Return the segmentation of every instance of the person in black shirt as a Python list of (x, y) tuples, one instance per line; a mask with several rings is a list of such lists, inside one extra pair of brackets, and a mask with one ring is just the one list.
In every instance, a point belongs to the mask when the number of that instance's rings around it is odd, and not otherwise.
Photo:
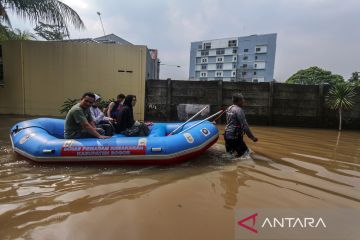
[(134, 95), (127, 95), (125, 98), (123, 105), (120, 122), (117, 123), (116, 128), (116, 132), (119, 133), (127, 129), (131, 128), (134, 124), (135, 122), (133, 114), (133, 107), (135, 106), (136, 102), (136, 96)]
[(109, 117), (110, 117), (116, 120), (120, 120), (123, 106), (123, 103), (125, 96), (124, 94), (120, 94), (117, 96), (117, 100), (115, 102), (111, 102), (107, 108), (107, 112), (106, 116)]

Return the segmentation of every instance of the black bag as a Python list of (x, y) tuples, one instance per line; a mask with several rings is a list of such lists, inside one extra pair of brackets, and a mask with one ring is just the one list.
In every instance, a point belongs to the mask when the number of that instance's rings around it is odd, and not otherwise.
[(126, 130), (120, 133), (123, 134), (126, 136), (130, 136), (128, 137), (135, 136), (148, 136), (150, 132), (150, 130), (146, 124), (141, 122), (138, 124), (135, 123), (131, 128)]

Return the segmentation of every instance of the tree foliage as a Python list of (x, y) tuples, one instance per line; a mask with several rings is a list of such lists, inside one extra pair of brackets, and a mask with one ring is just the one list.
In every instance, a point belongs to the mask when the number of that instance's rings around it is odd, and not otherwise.
[(348, 110), (352, 108), (354, 104), (354, 98), (356, 95), (355, 90), (355, 86), (352, 85), (346, 82), (341, 82), (343, 83), (339, 83), (332, 86), (326, 98), (326, 101), (329, 107), (335, 110), (338, 110), (339, 114), (339, 131), (341, 131), (342, 127), (342, 114), (343, 110)]
[(287, 83), (301, 84), (308, 85), (312, 85), (323, 84), (327, 83), (331, 85), (334, 85), (338, 83), (344, 82), (344, 78), (341, 75), (333, 74), (329, 71), (320, 68), (316, 66), (311, 67), (306, 69), (300, 70), (291, 76), (286, 82)]
[(360, 86), (360, 83), (359, 72), (353, 72), (351, 78), (349, 80), (350, 83), (356, 86)]
[(0, 26), (0, 41), (11, 40), (32, 40), (37, 38), (31, 33), (27, 31), (22, 31), (19, 29), (11, 29), (8, 27), (4, 26)]
[[(64, 102), (62, 106), (60, 108), (60, 113), (64, 114), (64, 113), (66, 114), (74, 105), (80, 101), (79, 99), (73, 99), (67, 98)], [(98, 106), (101, 110), (102, 109), (108, 106), (111, 102), (115, 102), (116, 100), (112, 98), (113, 99), (103, 100), (102, 98)]]
[(68, 28), (69, 24), (73, 25), (76, 29), (84, 29), (84, 24), (78, 14), (71, 8), (67, 5), (58, 0), (0, 0), (0, 24), (3, 26), (7, 26), (11, 28), (11, 23), (9, 17), (9, 11), (13, 12), (20, 17), (21, 17), (35, 23), (43, 22), (54, 25), (60, 26), (64, 26), (68, 35), (69, 33)]
[(69, 36), (64, 26), (60, 26), (56, 25), (48, 24), (42, 22), (38, 22), (40, 23), (34, 28), (34, 30), (38, 36), (42, 37), (43, 39), (50, 40), (62, 40), (67, 37)]
[(61, 114), (67, 113), (75, 104), (79, 102), (79, 99), (73, 99), (67, 98), (64, 102), (59, 111), (60, 111)]

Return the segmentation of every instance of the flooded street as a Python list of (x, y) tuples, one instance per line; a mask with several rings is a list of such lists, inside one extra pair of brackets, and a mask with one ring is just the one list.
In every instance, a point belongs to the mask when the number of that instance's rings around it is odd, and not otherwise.
[[(7, 239), (200, 239), (234, 239), (235, 229), (234, 218), (236, 210), (240, 208), (324, 208), (344, 207), (360, 208), (360, 132), (344, 130), (340, 135), (337, 130), (266, 127), (252, 127), (253, 131), (259, 140), (256, 144), (245, 137), (248, 146), (254, 151), (252, 158), (227, 160), (223, 157), (224, 149), (222, 138), (203, 155), (186, 163), (168, 166), (147, 166), (51, 165), (41, 165), (33, 164), (13, 154), (8, 129), (22, 118), (0, 117), (0, 239)], [(224, 126), (219, 126), (222, 134)]]

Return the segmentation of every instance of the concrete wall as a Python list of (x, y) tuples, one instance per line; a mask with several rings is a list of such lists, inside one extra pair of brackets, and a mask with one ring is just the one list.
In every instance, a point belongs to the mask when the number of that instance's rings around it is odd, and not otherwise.
[[(285, 84), (279, 83), (260, 83), (238, 82), (206, 81), (178, 81), (150, 80), (146, 82), (146, 99), (145, 118), (149, 120), (162, 121), (177, 121), (177, 112), (176, 108), (178, 104), (209, 104), (212, 113), (231, 105), (231, 95), (237, 92), (242, 92), (246, 99), (245, 113), (250, 124), (282, 126), (321, 127), (327, 127), (336, 128), (338, 125), (337, 112), (328, 108), (325, 102), (325, 98), (329, 90), (329, 86)], [(353, 110), (344, 112), (344, 128), (360, 129), (360, 88), (357, 88), (357, 94)]]
[(25, 110), (24, 106), (25, 104), (24, 99), (24, 85), (22, 73), (23, 66), (21, 58), (22, 46), (15, 42), (7, 42), (6, 44), (7, 46), (2, 48), (3, 59), (4, 79), (4, 86), (0, 87), (0, 113), (12, 113), (25, 114)]
[(18, 114), (37, 115), (60, 116), (59, 110), (64, 101), (68, 98), (73, 99), (81, 97), (84, 92), (91, 91), (101, 95), (105, 99), (114, 98), (120, 93), (136, 95), (138, 100), (134, 113), (136, 119), (144, 119), (145, 84), (146, 70), (146, 60), (147, 50), (146, 46), (107, 44), (94, 44), (58, 42), (22, 41), (2, 42), (4, 69), (4, 87), (0, 87), (0, 113), (9, 114)]

